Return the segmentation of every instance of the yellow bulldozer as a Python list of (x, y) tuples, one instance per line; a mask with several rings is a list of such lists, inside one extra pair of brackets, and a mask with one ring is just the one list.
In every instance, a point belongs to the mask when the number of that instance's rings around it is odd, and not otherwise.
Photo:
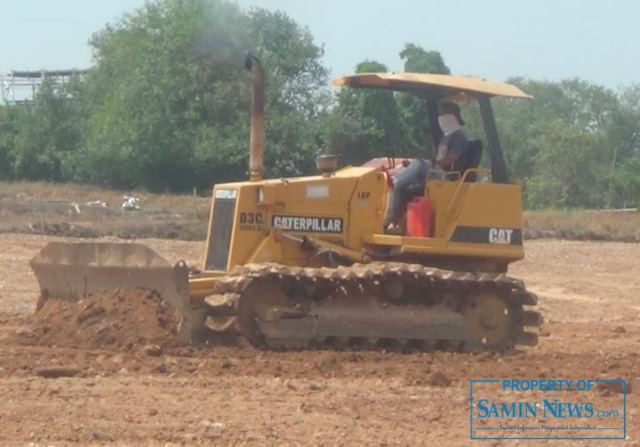
[(179, 338), (188, 344), (241, 338), (256, 346), (283, 349), (326, 347), (337, 349), (395, 347), (420, 350), (443, 349), (461, 351), (504, 350), (519, 345), (536, 346), (542, 317), (535, 309), (537, 297), (526, 290), (523, 281), (506, 276), (508, 265), (523, 258), (521, 186), (509, 180), (493, 114), (491, 97), (532, 98), (514, 85), (459, 76), (410, 73), (357, 74), (333, 80), (337, 86), (388, 90), (413, 94), (425, 100), (432, 141), (438, 138), (438, 102), (443, 101), (478, 101), (486, 135), (491, 168), (469, 166), (462, 172), (448, 172), (444, 178), (428, 178), (416, 193), (433, 204), (432, 229), (428, 236), (383, 233), (383, 221), (391, 191), (388, 172), (402, 168), (401, 157), (337, 169), (335, 156), (318, 157), (319, 175), (263, 180), (264, 136), (264, 68), (254, 56), (247, 56), (246, 64), (253, 78), (249, 181), (214, 185), (203, 263), (197, 272), (182, 262), (173, 266), (145, 245), (130, 243), (50, 243), (30, 262), (40, 284), (42, 298), (76, 299), (110, 289), (148, 288), (155, 291), (181, 315)]

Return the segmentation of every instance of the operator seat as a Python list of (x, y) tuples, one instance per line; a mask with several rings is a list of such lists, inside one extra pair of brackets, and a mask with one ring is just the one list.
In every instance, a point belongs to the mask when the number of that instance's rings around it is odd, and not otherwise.
[[(469, 169), (475, 169), (479, 166), (483, 153), (483, 146), (481, 140), (469, 140), (466, 148), (455, 163), (451, 172), (460, 172), (461, 179)], [(465, 182), (475, 182), (477, 178), (477, 172), (472, 172), (467, 175)]]
[[(483, 146), (481, 140), (468, 140), (467, 146), (454, 165), (452, 169), (446, 172), (459, 172), (461, 179), (468, 169), (475, 169), (479, 166), (483, 153)], [(425, 182), (415, 182), (407, 186), (403, 191), (407, 201), (411, 201), (412, 198), (424, 195), (425, 187)], [(475, 182), (477, 178), (476, 171), (468, 174), (465, 180), (467, 182)], [(453, 177), (449, 177), (449, 179), (453, 179)]]

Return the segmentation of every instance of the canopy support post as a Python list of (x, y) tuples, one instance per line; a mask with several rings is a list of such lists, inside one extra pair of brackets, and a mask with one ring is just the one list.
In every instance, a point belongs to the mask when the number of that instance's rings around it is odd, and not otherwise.
[(503, 152), (499, 140), (493, 109), (490, 101), (490, 97), (482, 95), (478, 98), (481, 114), (489, 148), (490, 157), (491, 161), (492, 177), (494, 183), (510, 183)]
[(442, 139), (443, 134), (439, 126), (438, 119), (438, 99), (433, 97), (427, 97), (425, 100), (426, 104), (429, 134), (429, 139), (432, 147), (433, 153), (434, 160), (437, 154), (437, 149)]

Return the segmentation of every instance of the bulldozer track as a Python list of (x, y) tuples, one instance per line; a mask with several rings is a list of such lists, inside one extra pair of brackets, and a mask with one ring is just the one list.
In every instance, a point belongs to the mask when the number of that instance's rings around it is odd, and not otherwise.
[(503, 274), (448, 271), (416, 264), (393, 262), (376, 262), (331, 268), (294, 267), (271, 263), (251, 264), (237, 268), (217, 280), (215, 294), (205, 297), (206, 325), (212, 333), (241, 336), (254, 345), (275, 349), (309, 349), (313, 348), (354, 349), (378, 349), (430, 351), (436, 349), (459, 351), (502, 351), (518, 345), (535, 346), (538, 340), (537, 329), (543, 322), (542, 315), (531, 307), (537, 305), (537, 297), (526, 290), (523, 282)]

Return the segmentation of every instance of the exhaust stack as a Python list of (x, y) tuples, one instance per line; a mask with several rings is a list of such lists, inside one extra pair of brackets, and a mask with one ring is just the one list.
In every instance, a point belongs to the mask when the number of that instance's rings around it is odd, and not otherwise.
[(265, 74), (264, 69), (260, 61), (252, 54), (248, 53), (245, 59), (245, 67), (252, 72), (253, 76), (251, 115), (249, 174), (250, 181), (259, 181), (263, 179), (264, 171), (264, 155), (265, 135), (264, 112), (264, 102)]

